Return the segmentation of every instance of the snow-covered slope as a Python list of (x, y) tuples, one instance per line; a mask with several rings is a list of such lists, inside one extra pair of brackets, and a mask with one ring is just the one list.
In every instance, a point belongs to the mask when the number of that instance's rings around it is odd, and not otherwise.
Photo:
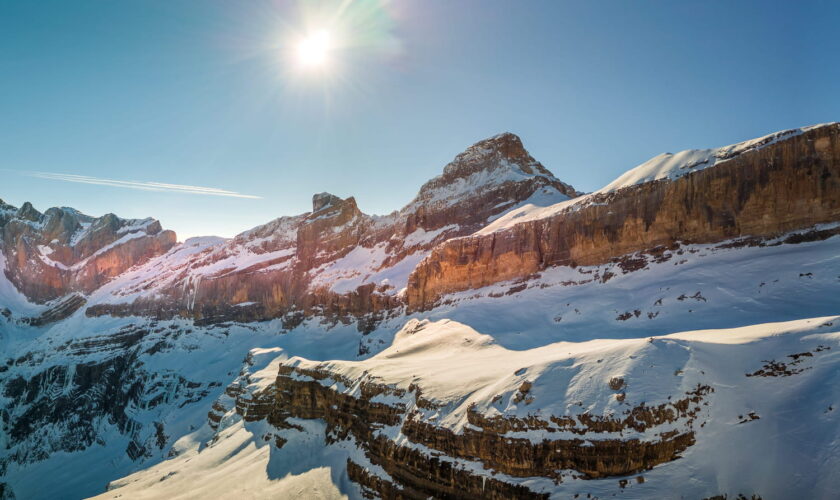
[[(840, 485), (840, 457), (832, 451), (840, 440), (840, 385), (840, 317), (834, 316), (724, 330), (704, 330), (633, 339), (557, 343), (522, 351), (508, 350), (466, 325), (446, 320), (433, 323), (412, 320), (396, 335), (390, 348), (365, 361), (320, 363), (282, 356), (280, 362), (299, 371), (295, 378), (312, 381), (351, 398), (363, 398), (358, 385), (345, 386), (342, 380), (372, 381), (390, 388), (391, 393), (373, 399), (392, 408), (403, 405), (411, 417), (460, 434), (477, 425), (475, 416), (530, 422), (530, 430), (509, 430), (501, 435), (509, 440), (523, 439), (532, 444), (573, 442), (582, 435), (593, 448), (616, 439), (659, 442), (672, 433), (691, 433), (694, 442), (679, 453), (678, 460), (623, 477), (584, 479), (575, 469), (559, 470), (558, 480), (504, 475), (480, 460), (446, 459), (452, 466), (483, 478), (507, 481), (556, 498), (581, 497), (670, 498), (676, 490), (682, 498), (700, 498), (723, 494), (756, 494), (766, 498), (795, 498), (807, 491), (810, 498), (830, 498)], [(314, 498), (362, 497), (362, 490), (342, 478), (348, 458), (384, 481), (399, 483), (378, 464), (368, 462), (363, 445), (353, 439), (324, 444), (325, 427), (316, 420), (292, 418), (293, 428), (278, 431), (264, 421), (248, 422), (231, 410), (213, 437), (202, 431), (181, 439), (182, 452), (177, 458), (112, 483), (109, 491), (96, 498), (201, 498), (209, 494), (225, 498), (262, 498), (275, 495)], [(675, 420), (612, 432), (594, 430), (592, 416), (621, 419), (640, 402), (643, 408), (674, 408)], [(418, 444), (400, 430), (403, 423), (374, 433), (430, 456), (436, 448)], [(253, 374), (255, 379), (274, 378), (278, 365), (274, 364)], [(567, 430), (550, 418), (561, 414), (573, 422)], [(680, 401), (687, 394), (692, 395), (683, 414)], [(321, 371), (327, 378), (304, 375)], [(554, 423), (534, 428), (541, 421)], [(274, 434), (283, 440), (278, 448)]]
[[(573, 498), (654, 498), (759, 495), (766, 500), (802, 497), (830, 499), (840, 486), (837, 419), (840, 336), (840, 221), (794, 224), (758, 239), (732, 232), (702, 244), (684, 241), (612, 255), (592, 265), (551, 264), (513, 279), (474, 280), (465, 288), (447, 290), (425, 310), (406, 308), (409, 274), (441, 250), (456, 264), (475, 258), (481, 275), (490, 275), (481, 258), (504, 247), (526, 249), (530, 237), (552, 252), (542, 236), (498, 230), (603, 203), (597, 218), (578, 221), (576, 230), (602, 235), (635, 200), (609, 205), (623, 194), (681, 185), (681, 176), (734, 160), (782, 147), (796, 164), (793, 143), (816, 132), (838, 135), (834, 126), (790, 130), (725, 148), (652, 160), (596, 193), (580, 197), (528, 155), (517, 138), (508, 133), (478, 143), (457, 157), (402, 210), (382, 217), (362, 214), (353, 200), (322, 193), (313, 198), (313, 212), (274, 220), (231, 239), (194, 238), (165, 249), (124, 270), (91, 292), (36, 304), (0, 273), (0, 494), (20, 498), (364, 498), (368, 497)], [(801, 159), (803, 177), (822, 179), (825, 194), (833, 181), (829, 167), (807, 174), (818, 158), (831, 167), (831, 141)], [(84, 248), (89, 256), (131, 234), (147, 233), (148, 225), (117, 220), (109, 236)], [(58, 246), (39, 240), (32, 258), (51, 269), (74, 265)], [(0, 204), (0, 225), (14, 218), (27, 228), (45, 216)], [(486, 237), (492, 243), (472, 253), (446, 245)], [(730, 200), (708, 209), (708, 225), (721, 224)], [(678, 219), (686, 207), (677, 203), (665, 216)], [(68, 220), (78, 220), (82, 231), (83, 215), (61, 208)], [(643, 214), (633, 227), (641, 231), (654, 214)], [(813, 191), (787, 201), (796, 210)], [(10, 265), (0, 251), (0, 271)], [(556, 233), (573, 234), (561, 224)]]
[(664, 179), (673, 180), (693, 172), (713, 167), (747, 152), (755, 151), (809, 131), (836, 124), (838, 122), (833, 122), (797, 128), (773, 133), (765, 136), (718, 148), (694, 150), (685, 150), (675, 154), (669, 153), (663, 153), (626, 172), (615, 180), (596, 192), (607, 193), (638, 184)]
[(440, 305), (429, 311), (412, 315), (418, 318), (453, 319), (492, 335), (501, 344), (512, 349), (526, 349), (561, 340), (581, 341), (593, 338), (624, 338), (666, 334), (685, 328), (720, 328), (800, 318), (805, 313), (813, 315), (832, 315), (840, 310), (840, 235), (827, 240), (774, 246), (722, 248), (716, 245), (687, 245), (665, 252), (656, 258), (646, 255), (631, 255), (625, 262), (614, 262), (598, 266), (554, 267), (526, 280), (512, 280), (448, 295)]
[[(329, 365), (348, 375), (374, 367), (391, 383), (417, 376), (429, 386), (424, 392), (455, 404), (439, 417), (457, 430), (463, 422), (464, 404), (487, 392), (522, 387), (514, 372), (524, 367), (549, 375), (549, 363), (579, 364), (591, 359), (598, 344), (616, 355), (646, 344), (646, 339), (690, 328), (721, 328), (834, 314), (840, 307), (840, 239), (765, 247), (721, 248), (694, 245), (673, 251), (673, 257), (627, 273), (616, 264), (592, 267), (558, 268), (526, 282), (510, 282), (452, 296), (452, 301), (425, 313), (386, 320), (365, 336), (353, 325), (326, 328), (313, 318), (284, 334), (280, 321), (200, 327), (187, 320), (158, 321), (142, 318), (87, 318), (82, 311), (59, 323), (39, 328), (19, 326), (0, 317), (5, 357), (15, 360), (2, 377), (25, 381), (31, 392), (4, 392), (3, 404), (14, 422), (46, 405), (60, 404), (63, 413), (31, 420), (35, 434), (21, 440), (23, 427), (13, 426), (1, 436), (13, 455), (24, 458), (24, 463), (6, 462), (5, 479), (20, 498), (79, 498), (101, 493), (105, 483), (156, 464), (138, 485), (168, 477), (146, 493), (147, 498), (165, 498), (177, 491), (195, 499), (206, 487), (241, 486), (258, 498), (261, 488), (289, 495), (328, 476), (331, 484), (320, 484), (326, 496), (337, 492), (359, 498), (345, 472), (348, 453), (363, 464), (365, 455), (349, 444), (324, 445), (324, 423), (307, 420), (297, 422), (307, 433), (279, 432), (289, 442), (280, 454), (264, 437), (280, 431), (262, 422), (240, 422), (224, 428), (207, 456), (197, 451), (213, 437), (206, 414), (239, 374), (246, 356), (246, 384), (263, 390), (275, 380), (279, 361), (295, 355), (318, 361), (292, 361), (308, 368), (328, 360), (373, 360), (348, 363), (329, 361)], [(801, 352), (786, 343), (776, 351), (759, 350), (729, 368), (732, 358), (722, 355), (704, 358), (704, 372), (759, 370), (765, 361)], [(757, 411), (762, 427), (776, 415), (799, 419), (800, 405), (786, 409), (781, 398), (771, 408), (744, 403), (744, 411)], [(535, 403), (513, 407), (508, 396), (504, 408), (520, 416), (545, 405), (544, 413), (567, 404), (547, 405), (548, 398), (537, 394)], [(82, 363), (120, 376), (107, 384), (84, 382), (90, 372), (78, 369)], [(759, 493), (766, 499), (778, 498), (769, 487), (746, 491), (737, 483), (721, 483), (719, 493)], [(395, 333), (414, 320), (435, 320), (434, 329), (408, 336), (404, 329), (395, 343)], [(595, 395), (614, 394), (595, 383), (585, 406), (607, 411), (614, 402), (597, 399)], [(597, 483), (581, 482), (580, 491), (617, 491), (618, 476)], [(656, 382), (655, 372), (642, 362), (635, 366), (636, 387)], [(96, 431), (88, 448), (59, 451), (78, 444), (79, 426)], [(659, 467), (687, 475), (696, 468), (681, 469), (682, 459)], [(628, 366), (629, 360), (596, 363), (593, 370)], [(685, 457), (707, 454), (700, 439)], [(458, 398), (459, 381), (479, 384)], [(740, 392), (751, 378), (725, 380)], [(135, 459), (126, 454), (133, 441), (143, 450)], [(56, 403), (73, 400), (86, 393), (92, 404)], [(671, 352), (677, 364), (686, 362), (682, 348)], [(587, 351), (587, 355), (564, 361), (562, 355)], [(769, 439), (773, 431), (760, 427), (763, 436), (750, 439)], [(626, 488), (625, 495), (636, 499), (635, 490)], [(761, 327), (772, 333), (787, 327)], [(48, 459), (32, 460), (46, 451)], [(658, 467), (641, 475), (659, 474)], [(240, 479), (227, 483), (228, 473)], [(126, 417), (124, 431), (117, 422)], [(473, 339), (462, 346), (459, 338)], [(803, 374), (816, 377), (813, 368)], [(162, 426), (160, 442), (156, 422)], [(257, 346), (261, 352), (247, 356)], [(783, 380), (815, 380), (791, 377)]]

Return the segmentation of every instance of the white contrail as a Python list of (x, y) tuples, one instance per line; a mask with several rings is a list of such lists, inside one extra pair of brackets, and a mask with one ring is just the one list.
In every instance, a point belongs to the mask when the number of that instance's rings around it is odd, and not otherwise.
[(66, 174), (34, 171), (32, 172), (24, 172), (25, 175), (39, 178), (69, 182), (100, 185), (149, 191), (172, 192), (187, 194), (221, 196), (254, 199), (260, 199), (260, 196), (250, 195), (222, 189), (206, 187), (151, 182), (127, 181), (101, 178), (72, 174)]

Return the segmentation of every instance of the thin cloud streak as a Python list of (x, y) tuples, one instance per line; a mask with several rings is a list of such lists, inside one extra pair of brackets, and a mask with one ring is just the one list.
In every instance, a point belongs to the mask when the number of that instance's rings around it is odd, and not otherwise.
[(262, 197), (253, 195), (243, 194), (233, 191), (216, 188), (153, 182), (127, 181), (101, 178), (72, 174), (66, 174), (35, 171), (31, 172), (23, 172), (25, 175), (38, 178), (68, 182), (99, 185), (148, 191), (181, 193), (188, 194), (218, 196), (252, 199), (261, 199)]

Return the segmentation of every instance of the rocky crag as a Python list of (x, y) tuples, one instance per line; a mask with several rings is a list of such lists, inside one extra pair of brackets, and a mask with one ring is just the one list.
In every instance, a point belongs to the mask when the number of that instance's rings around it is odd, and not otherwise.
[(472, 236), (452, 239), (440, 245), (413, 271), (408, 283), (407, 302), (410, 309), (428, 309), (444, 294), (524, 277), (552, 266), (599, 265), (632, 253), (657, 253), (681, 244), (714, 243), (750, 236), (753, 244), (798, 229), (840, 220), (840, 126), (832, 125), (813, 129), (799, 135), (780, 133), (728, 157), (724, 155), (714, 167), (691, 172), (677, 179), (663, 179), (597, 192), (566, 204), (548, 216), (525, 222), (493, 227)]
[[(581, 194), (560, 181), (525, 151), (519, 138), (511, 134), (502, 134), (473, 145), (444, 168), (444, 173), (423, 185), (415, 199), (400, 211), (381, 217), (361, 213), (353, 197), (343, 199), (326, 192), (313, 196), (313, 211), (296, 217), (283, 217), (239, 235), (231, 240), (208, 245), (196, 244), (197, 251), (190, 251), (190, 241), (131, 275), (132, 285), (112, 290), (116, 297), (88, 309), (90, 315), (110, 314), (115, 315), (138, 314), (167, 318), (179, 315), (207, 323), (230, 320), (251, 321), (282, 317), (291, 327), (302, 318), (317, 315), (333, 321), (359, 320), (361, 329), (370, 329), (375, 321), (402, 304), (401, 292), (408, 273), (435, 245), (450, 238), (473, 233), (509, 209), (529, 200), (538, 199), (543, 203), (563, 201)], [(128, 294), (137, 295), (126, 301), (118, 298)]]
[(52, 208), (41, 214), (28, 201), (18, 209), (0, 200), (0, 231), (7, 278), (33, 302), (46, 302), (77, 292), (89, 294), (128, 269), (166, 252), (176, 244), (176, 235), (171, 231), (163, 230), (159, 222), (153, 219), (126, 220), (110, 214), (97, 218), (91, 217), (69, 208)]

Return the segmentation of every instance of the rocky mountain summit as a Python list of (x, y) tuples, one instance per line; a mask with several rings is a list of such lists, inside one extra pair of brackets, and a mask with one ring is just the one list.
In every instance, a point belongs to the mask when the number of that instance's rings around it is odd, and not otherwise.
[(88, 314), (141, 314), (164, 318), (187, 316), (202, 322), (283, 318), (290, 327), (304, 317), (321, 316), (330, 321), (362, 321), (365, 329), (402, 304), (401, 290), (406, 286), (408, 273), (437, 244), (449, 238), (470, 234), (517, 205), (534, 202), (544, 205), (569, 199), (580, 194), (557, 179), (525, 151), (519, 138), (508, 133), (482, 141), (468, 148), (444, 168), (444, 173), (425, 184), (414, 200), (400, 210), (384, 217), (362, 214), (353, 198), (342, 199), (329, 193), (314, 194), (312, 212), (292, 217), (283, 217), (227, 240), (212, 243), (188, 241), (124, 276), (124, 281), (108, 287), (112, 295), (99, 295)]
[[(551, 266), (598, 265), (636, 252), (657, 254), (683, 243), (714, 243), (748, 236), (752, 245), (792, 230), (838, 221), (840, 217), (840, 126), (830, 125), (796, 132), (787, 131), (722, 149), (679, 153), (685, 162), (674, 162), (671, 155), (663, 155), (629, 172), (599, 192), (551, 208), (526, 222), (521, 219), (528, 211), (515, 211), (471, 237), (455, 239), (441, 245), (415, 269), (409, 281), (407, 299), (410, 308), (427, 308), (443, 294), (487, 285), (509, 279), (522, 278)], [(819, 237), (827, 237), (836, 232), (830, 231)]]
[(6, 265), (6, 276), (23, 293), (35, 302), (46, 302), (74, 292), (89, 294), (110, 280), (132, 267), (167, 251), (177, 243), (173, 231), (163, 230), (159, 222), (153, 219), (128, 220), (109, 214), (96, 218), (81, 213), (71, 208), (52, 208), (41, 214), (28, 201), (18, 209), (0, 200), (0, 233), (3, 243), (2, 250)]
[(65, 207), (39, 212), (28, 202), (19, 208), (0, 203), (0, 498), (105, 498), (292, 497), (304, 490), (322, 498), (587, 498), (624, 497), (749, 498), (830, 497), (840, 486), (840, 459), (827, 444), (839, 440), (837, 378), (840, 349), (840, 123), (786, 130), (726, 147), (658, 155), (590, 195), (577, 192), (529, 155), (516, 135), (506, 133), (478, 142), (456, 157), (403, 208), (387, 215), (363, 214), (354, 198), (315, 193), (311, 212), (277, 218), (229, 239), (210, 237), (179, 241), (155, 219), (127, 220), (111, 214), (96, 218)]

